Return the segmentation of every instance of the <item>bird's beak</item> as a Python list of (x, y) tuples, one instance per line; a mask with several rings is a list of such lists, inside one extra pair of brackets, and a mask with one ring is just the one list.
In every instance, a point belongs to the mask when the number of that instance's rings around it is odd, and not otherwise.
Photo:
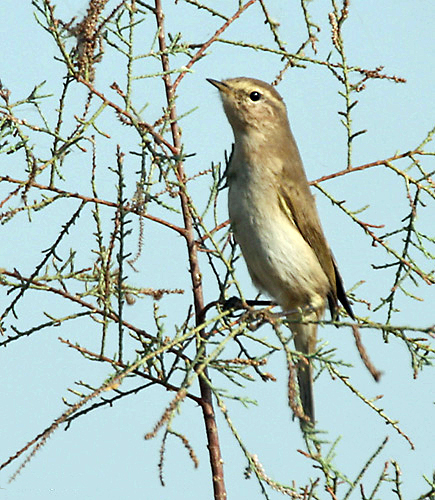
[(206, 80), (214, 86), (221, 92), (226, 94), (230, 93), (230, 88), (226, 83), (212, 79), (207, 78)]

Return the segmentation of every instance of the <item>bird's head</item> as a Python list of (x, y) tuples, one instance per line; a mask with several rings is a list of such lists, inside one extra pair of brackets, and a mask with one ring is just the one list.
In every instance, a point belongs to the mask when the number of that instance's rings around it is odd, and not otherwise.
[(252, 130), (262, 131), (267, 135), (274, 132), (277, 127), (288, 126), (287, 112), (286, 107), (280, 94), (270, 85), (262, 81), (256, 79), (243, 77), (238, 77), (219, 81), (211, 79), (206, 79), (219, 90), (225, 112), (235, 134), (248, 133)]

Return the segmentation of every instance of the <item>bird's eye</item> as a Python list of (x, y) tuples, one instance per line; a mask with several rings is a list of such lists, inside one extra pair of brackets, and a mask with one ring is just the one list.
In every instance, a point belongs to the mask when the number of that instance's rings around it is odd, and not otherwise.
[(252, 91), (249, 96), (252, 101), (259, 101), (261, 99), (262, 95), (262, 94), (257, 91)]

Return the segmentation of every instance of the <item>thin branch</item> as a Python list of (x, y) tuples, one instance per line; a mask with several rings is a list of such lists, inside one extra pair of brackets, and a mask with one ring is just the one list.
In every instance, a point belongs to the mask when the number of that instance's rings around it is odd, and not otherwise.
[[(219, 36), (242, 14), (245, 10), (258, 0), (250, 0), (245, 4), (240, 6), (240, 7), (214, 34), (211, 38), (202, 44), (200, 48), (187, 64), (185, 67), (186, 68), (176, 79), (173, 84), (173, 93), (175, 91), (181, 81), (188, 72), (188, 71), (193, 65), (197, 61), (202, 57), (207, 49), (212, 43), (216, 41)], [(169, 71), (169, 66), (165, 71)]]
[[(191, 213), (189, 206), (189, 199), (185, 190), (186, 175), (185, 175), (183, 163), (179, 161), (176, 167), (177, 176), (181, 186), (179, 193), (180, 201), (182, 209), (189, 264), (189, 270), (192, 282), (194, 306), (197, 326), (202, 324), (204, 319), (203, 311), (204, 307), (202, 280), (202, 275), (200, 271)], [(203, 369), (204, 377), (199, 377), (201, 396), (205, 403), (202, 407), (208, 442), (209, 455), (212, 472), (212, 478), (215, 500), (225, 500), (227, 497), (224, 480), (223, 465), (223, 460), (220, 449), (218, 430), (216, 422), (212, 399), (212, 394), (209, 384), (205, 381), (208, 377), (207, 366)], [(158, 28), (158, 38), (162, 68), (164, 73), (163, 77), (171, 126), (173, 144), (177, 152), (181, 152), (182, 147), (181, 140), (181, 134), (178, 124), (175, 103), (175, 92), (177, 81), (173, 84), (171, 83), (170, 68), (165, 35), (164, 17), (161, 0), (155, 0), (155, 15)], [(196, 55), (187, 66), (191, 67), (209, 44), (205, 44), (203, 50), (200, 49)], [(182, 75), (180, 75), (177, 82), (181, 81)], [(204, 330), (199, 335), (204, 337)], [(201, 342), (198, 349), (203, 347)], [(248, 3), (252, 3), (256, 0), (252, 0)]]
[[(84, 195), (63, 190), (54, 186), (43, 185), (35, 182), (32, 182), (31, 186), (41, 190), (46, 190), (57, 193), (67, 198), (72, 198), (79, 199), (85, 202), (98, 204), (117, 209), (118, 207), (118, 203), (93, 197), (86, 196)], [(126, 212), (130, 212), (160, 224), (173, 230), (184, 236), (185, 232), (185, 229), (175, 225), (165, 220), (143, 212), (141, 208), (125, 205), (122, 209)], [(29, 182), (12, 178), (8, 176), (0, 176), (0, 182), (4, 181), (24, 186)]]
[(327, 180), (333, 179), (353, 172), (360, 171), (377, 166), (386, 165), (391, 162), (400, 159), (408, 157), (410, 158), (414, 155), (424, 155), (425, 153), (418, 149), (415, 150), (406, 152), (406, 153), (397, 154), (386, 159), (376, 161), (355, 167), (346, 168), (343, 170), (330, 174), (321, 177), (310, 182), (311, 185), (316, 185)]

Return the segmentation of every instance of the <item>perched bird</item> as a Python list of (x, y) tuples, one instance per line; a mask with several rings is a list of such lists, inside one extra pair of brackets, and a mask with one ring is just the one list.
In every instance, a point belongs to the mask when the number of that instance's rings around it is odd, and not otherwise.
[[(229, 214), (233, 233), (240, 247), (253, 283), (277, 302), (293, 321), (301, 317), (301, 310), (304, 320), (317, 321), (321, 319), (328, 303), (333, 318), (337, 317), (340, 302), (350, 317), (354, 318), (337, 266), (323, 232), (313, 196), (310, 190), (300, 155), (291, 131), (284, 102), (279, 93), (271, 85), (256, 79), (240, 77), (219, 81), (208, 79), (219, 91), (227, 118), (233, 130), (235, 140), (233, 153), (227, 170), (228, 200)], [(300, 397), (305, 416), (311, 424), (315, 423), (311, 364), (301, 361), (298, 365), (298, 377)], [(294, 322), (290, 324), (297, 350), (308, 355), (316, 350), (317, 324), (305, 324)]]

